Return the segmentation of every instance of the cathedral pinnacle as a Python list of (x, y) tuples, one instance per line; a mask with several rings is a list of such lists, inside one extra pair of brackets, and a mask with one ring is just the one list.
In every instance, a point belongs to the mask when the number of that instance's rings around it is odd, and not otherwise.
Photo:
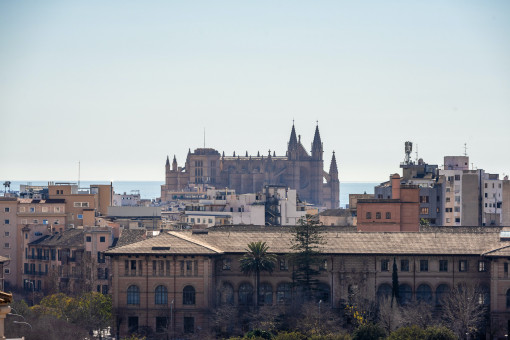
[(167, 168), (170, 164), (169, 161), (169, 157), (167, 154), (166, 164)]
[(295, 127), (293, 122), (290, 138), (288, 146), (288, 149), (291, 150), (297, 147), (298, 144), (296, 136)]
[(329, 173), (330, 175), (333, 174), (333, 173), (338, 174), (337, 162), (336, 161), (335, 153), (333, 150), (333, 153), (331, 161)]

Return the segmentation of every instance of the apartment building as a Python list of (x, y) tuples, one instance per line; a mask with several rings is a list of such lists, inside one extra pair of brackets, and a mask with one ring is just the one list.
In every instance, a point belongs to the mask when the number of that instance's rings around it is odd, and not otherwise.
[(8, 260), (2, 269), (2, 273), (4, 280), (3, 284), (5, 289), (7, 290), (16, 285), (16, 280), (17, 256), (16, 252), (19, 239), (17, 232), (17, 212), (18, 200), (13, 197), (0, 197), (0, 225), (1, 229), (0, 233), (2, 241), (0, 245), (0, 255)]
[(416, 185), (409, 185), (401, 184), (401, 178), (399, 174), (394, 174), (390, 177), (391, 187), (391, 198), (365, 199), (361, 199), (357, 201), (357, 227), (359, 231), (419, 231), (420, 220), (419, 216), (420, 202), (420, 188)]

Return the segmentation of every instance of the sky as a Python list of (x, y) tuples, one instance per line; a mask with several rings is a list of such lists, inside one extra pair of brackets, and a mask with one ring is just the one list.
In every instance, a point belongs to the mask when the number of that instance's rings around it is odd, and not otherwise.
[(293, 121), (304, 145), (309, 151), (317, 121), (323, 142), (326, 171), (335, 150), (341, 181), (385, 181), (391, 173), (400, 172), (399, 165), (404, 159), (404, 141), (414, 142), (413, 158), (423, 158), (428, 163), (442, 165), (444, 155), (463, 155), (466, 150), (474, 167), (493, 173), (510, 174), (510, 2), (505, 0), (357, 1), (128, 1), (0, 1), (0, 180), (78, 180), (78, 171), (82, 180), (163, 180), (166, 157), (175, 155), (182, 167), (188, 150), (205, 146), (211, 147), (227, 154), (267, 154), (268, 150), (284, 156)]

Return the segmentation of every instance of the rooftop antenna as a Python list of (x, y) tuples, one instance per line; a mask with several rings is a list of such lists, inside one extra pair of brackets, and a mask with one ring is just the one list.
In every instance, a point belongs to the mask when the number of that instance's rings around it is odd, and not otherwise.
[(411, 163), (410, 162), (410, 155), (412, 151), (412, 143), (413, 142), (407, 141), (405, 143), (405, 159), (404, 163), (407, 164)]
[(464, 143), (464, 156), (467, 156), (467, 143)]

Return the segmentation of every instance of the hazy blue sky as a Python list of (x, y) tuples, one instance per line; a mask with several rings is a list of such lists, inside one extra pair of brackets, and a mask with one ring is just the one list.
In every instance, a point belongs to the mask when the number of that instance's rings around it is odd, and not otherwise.
[(337, 157), (341, 181), (381, 181), (399, 170), (406, 139), (418, 144), (419, 156), (429, 163), (442, 164), (442, 156), (463, 154), (466, 141), (471, 163), (490, 172), (510, 173), (510, 1), (444, 1), (95, 1), (0, 1), (0, 180), (76, 180), (81, 160), (81, 180), (163, 180), (166, 155), (176, 155), (181, 166), (188, 150), (203, 146), (204, 127), (206, 131), (206, 145), (228, 154), (274, 150), (279, 156), (285, 153), (293, 118), (304, 145), (309, 149), (317, 119), (325, 149), (326, 170), (334, 149)]

